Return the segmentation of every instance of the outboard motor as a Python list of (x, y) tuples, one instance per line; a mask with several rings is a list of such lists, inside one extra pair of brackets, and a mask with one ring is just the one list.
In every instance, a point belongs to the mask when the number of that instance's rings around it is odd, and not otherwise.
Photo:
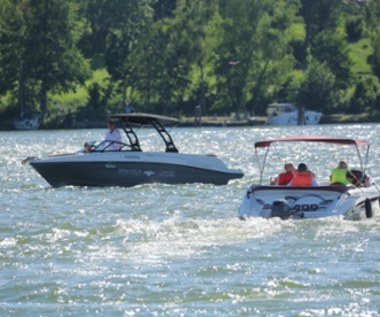
[(291, 215), (290, 207), (289, 206), (288, 201), (284, 199), (279, 199), (281, 200), (276, 200), (272, 203), (271, 210), (271, 217), (278, 217), (284, 220), (289, 218)]

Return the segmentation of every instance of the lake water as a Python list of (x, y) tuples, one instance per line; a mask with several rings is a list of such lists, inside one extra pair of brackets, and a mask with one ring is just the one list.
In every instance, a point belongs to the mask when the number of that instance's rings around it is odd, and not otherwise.
[[(355, 125), (322, 125), (311, 127), (268, 127), (176, 129), (171, 131), (174, 140), (181, 153), (216, 153), (229, 167), (244, 169), (245, 177), (223, 186), (200, 184), (171, 186), (151, 184), (130, 188), (52, 188), (30, 167), (20, 163), (27, 156), (77, 151), (85, 141), (102, 140), (105, 130), (84, 130), (15, 132), (0, 132), (0, 316), (228, 316), (380, 316), (380, 216), (355, 222), (335, 218), (298, 221), (273, 219), (252, 219), (241, 221), (237, 219), (238, 207), (246, 189), (252, 181), (258, 179), (258, 169), (254, 159), (254, 142), (271, 137), (310, 134), (367, 139), (371, 142), (370, 173), (374, 179), (380, 179), (380, 125), (374, 124)], [(320, 178), (328, 176), (329, 171), (344, 154), (333, 148), (313, 150), (307, 157), (305, 148), (282, 147), (270, 166), (272, 175), (280, 172), (284, 161), (290, 157), (296, 164), (304, 160)], [(140, 131), (143, 149), (162, 149), (161, 140), (150, 129)]]

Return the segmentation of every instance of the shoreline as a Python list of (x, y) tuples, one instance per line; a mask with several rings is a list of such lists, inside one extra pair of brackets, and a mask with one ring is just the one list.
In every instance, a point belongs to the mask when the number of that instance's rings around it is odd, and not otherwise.
[[(238, 127), (261, 126), (270, 126), (266, 124), (267, 116), (259, 116), (243, 120), (231, 119), (231, 117), (216, 117), (206, 116), (202, 118), (200, 124), (196, 123), (194, 117), (186, 117), (179, 120), (177, 127), (195, 128), (204, 127)], [(345, 124), (368, 123), (376, 123), (368, 120), (368, 116), (358, 115), (357, 116), (351, 115), (351, 116), (339, 114), (324, 115), (318, 125), (329, 124)], [(105, 124), (104, 121), (98, 120), (92, 121), (81, 121), (73, 122), (72, 127), (67, 129), (81, 129), (100, 128), (104, 128)]]
[[(265, 124), (267, 119), (267, 116), (258, 116), (242, 120), (234, 119), (230, 117), (220, 117), (206, 116), (201, 118), (200, 124), (196, 123), (194, 117), (186, 117), (179, 119), (178, 127), (194, 128), (205, 127), (239, 127), (262, 126), (270, 126)], [(358, 115), (333, 114), (323, 116), (319, 124), (317, 125), (330, 124), (348, 124), (371, 123), (379, 123), (376, 121), (369, 121), (369, 116), (364, 114)], [(37, 130), (77, 129), (86, 129), (105, 128), (106, 126), (105, 120), (90, 120), (76, 121), (74, 120), (70, 125), (51, 127), (41, 127)], [(0, 131), (18, 131), (13, 126), (13, 122), (5, 121), (0, 122)]]

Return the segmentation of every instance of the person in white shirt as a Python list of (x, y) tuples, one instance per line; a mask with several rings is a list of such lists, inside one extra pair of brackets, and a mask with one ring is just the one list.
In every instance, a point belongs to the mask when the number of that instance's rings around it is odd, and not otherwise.
[(115, 121), (111, 120), (109, 120), (108, 123), (108, 130), (105, 136), (105, 141), (114, 141), (117, 143), (112, 143), (108, 148), (107, 146), (107, 150), (120, 150), (121, 146), (120, 141), (121, 143), (121, 135), (119, 131), (116, 127), (116, 125)]

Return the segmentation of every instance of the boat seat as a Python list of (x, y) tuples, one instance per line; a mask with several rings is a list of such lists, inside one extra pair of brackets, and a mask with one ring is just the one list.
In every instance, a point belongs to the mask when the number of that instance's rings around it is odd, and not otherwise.
[(368, 187), (370, 184), (370, 179), (365, 173), (363, 178), (363, 173), (361, 170), (353, 169), (352, 169), (347, 172), (347, 177), (354, 186), (363, 187), (361, 186)]

